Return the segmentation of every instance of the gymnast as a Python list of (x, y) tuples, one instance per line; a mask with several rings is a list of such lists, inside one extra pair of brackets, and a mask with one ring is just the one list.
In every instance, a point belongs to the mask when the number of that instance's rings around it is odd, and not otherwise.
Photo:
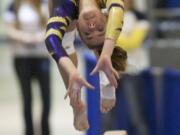
[[(97, 58), (97, 63), (95, 67), (91, 73), (93, 75), (98, 72), (100, 73), (101, 95), (101, 108), (100, 108), (102, 112), (107, 112), (112, 109), (115, 104), (115, 89), (117, 86), (117, 81), (120, 77), (119, 73), (125, 70), (127, 55), (125, 51), (121, 48), (115, 45), (118, 37), (122, 29), (123, 22), (124, 4), (124, 0), (66, 0), (62, 2), (59, 0), (55, 0), (53, 1), (49, 0), (50, 17), (48, 21), (45, 41), (48, 50), (50, 54), (55, 60), (65, 84), (67, 91), (65, 98), (69, 95), (70, 101), (70, 105), (72, 106), (74, 115), (74, 127), (78, 130), (82, 131), (87, 130), (89, 126), (85, 113), (85, 108), (84, 104), (81, 99), (81, 88), (85, 86), (86, 88), (94, 89), (94, 87), (81, 77), (76, 67), (77, 65), (77, 58), (73, 46), (74, 35), (75, 31), (73, 30), (76, 26), (82, 40), (87, 46), (88, 48), (93, 50)], [(103, 8), (108, 9), (103, 11)]]

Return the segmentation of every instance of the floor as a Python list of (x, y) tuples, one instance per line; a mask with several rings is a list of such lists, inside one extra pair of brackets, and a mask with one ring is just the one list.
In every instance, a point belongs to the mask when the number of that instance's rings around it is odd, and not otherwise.
[[(21, 105), (19, 89), (16, 77), (13, 70), (12, 65), (12, 58), (11, 53), (10, 46), (0, 44), (0, 135), (23, 135), (23, 122), (21, 114)], [(52, 135), (82, 135), (85, 133), (81, 133), (77, 131), (73, 128), (73, 120), (72, 111), (69, 105), (68, 100), (66, 102), (63, 98), (65, 93), (65, 89), (61, 78), (56, 67), (55, 63), (52, 61), (52, 95), (52, 108), (51, 112), (50, 121)], [(33, 87), (34, 104), (33, 108), (34, 116), (34, 122), (35, 128), (37, 131), (36, 135), (41, 135), (38, 133), (39, 125), (39, 121), (41, 109), (38, 90), (38, 86), (35, 82), (35, 84)]]

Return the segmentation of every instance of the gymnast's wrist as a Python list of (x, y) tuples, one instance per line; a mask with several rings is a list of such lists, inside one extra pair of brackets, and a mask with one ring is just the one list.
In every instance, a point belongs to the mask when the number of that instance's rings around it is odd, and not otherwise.
[(106, 37), (103, 48), (102, 55), (106, 55), (110, 57), (111, 57), (112, 54), (114, 49), (115, 44), (114, 40), (107, 38)]
[(59, 59), (58, 64), (59, 68), (61, 68), (69, 75), (75, 72), (77, 72), (77, 70), (75, 66), (69, 57), (63, 57)]

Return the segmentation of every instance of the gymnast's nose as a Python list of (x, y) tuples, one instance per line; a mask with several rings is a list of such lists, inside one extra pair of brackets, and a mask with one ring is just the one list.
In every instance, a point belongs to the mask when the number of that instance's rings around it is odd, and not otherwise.
[(94, 29), (95, 27), (95, 23), (94, 22), (90, 22), (88, 25), (88, 26), (90, 29)]

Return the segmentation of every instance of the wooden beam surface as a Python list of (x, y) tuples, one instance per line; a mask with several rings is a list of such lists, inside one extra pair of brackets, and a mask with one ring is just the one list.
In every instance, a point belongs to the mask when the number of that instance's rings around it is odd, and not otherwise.
[(127, 132), (123, 130), (119, 131), (107, 131), (103, 134), (106, 135), (127, 135)]

